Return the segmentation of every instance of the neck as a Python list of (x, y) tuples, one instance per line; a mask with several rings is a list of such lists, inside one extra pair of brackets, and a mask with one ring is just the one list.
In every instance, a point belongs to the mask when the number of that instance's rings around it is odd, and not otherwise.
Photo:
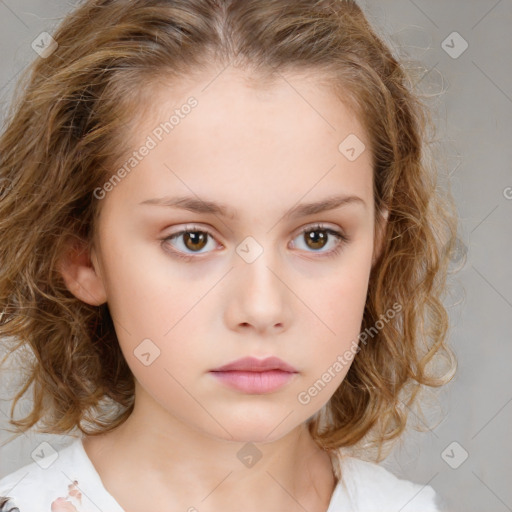
[(245, 441), (230, 441), (212, 437), (181, 422), (177, 418), (165, 416), (165, 422), (147, 421), (154, 416), (151, 401), (137, 402), (129, 419), (115, 430), (101, 436), (84, 438), (84, 446), (105, 487), (125, 510), (132, 512), (165, 507), (172, 502), (175, 509), (206, 512), (217, 510), (275, 511), (279, 510), (326, 511), (336, 484), (329, 455), (314, 442), (303, 423), (278, 440), (266, 443), (254, 443)]

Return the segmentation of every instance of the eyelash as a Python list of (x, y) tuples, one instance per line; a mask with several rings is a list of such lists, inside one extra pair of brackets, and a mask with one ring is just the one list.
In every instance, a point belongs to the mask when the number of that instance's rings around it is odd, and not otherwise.
[[(314, 225), (308, 226), (299, 232), (295, 237), (296, 238), (304, 233), (317, 230), (325, 232), (336, 237), (339, 240), (334, 249), (330, 251), (321, 253), (320, 258), (333, 258), (340, 254), (344, 247), (344, 245), (350, 242), (350, 238), (344, 233), (325, 226), (320, 223)], [(180, 236), (186, 233), (195, 232), (206, 233), (210, 238), (215, 238), (213, 234), (207, 229), (193, 225), (162, 239), (161, 240), (162, 244)], [(187, 254), (172, 248), (167, 249), (176, 257), (182, 260), (190, 262), (197, 259), (199, 257), (193, 254), (187, 255)], [(311, 253), (316, 251), (307, 251)]]

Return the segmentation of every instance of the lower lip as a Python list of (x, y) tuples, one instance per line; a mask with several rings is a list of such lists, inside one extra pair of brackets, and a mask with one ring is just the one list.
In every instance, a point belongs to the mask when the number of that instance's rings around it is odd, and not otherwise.
[(296, 373), (289, 372), (278, 370), (272, 370), (263, 372), (245, 371), (217, 371), (211, 372), (214, 376), (223, 382), (227, 386), (238, 390), (247, 393), (257, 394), (268, 393), (278, 390), (291, 380)]

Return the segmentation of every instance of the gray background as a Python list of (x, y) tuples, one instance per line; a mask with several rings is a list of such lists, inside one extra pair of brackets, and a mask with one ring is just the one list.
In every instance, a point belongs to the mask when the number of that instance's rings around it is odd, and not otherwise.
[[(512, 231), (512, 129), (512, 0), (459, 0), (448, 2), (437, 0), (368, 0), (360, 3), (374, 26), (387, 42), (425, 67), (421, 82), (430, 99), (441, 145), (446, 159), (442, 169), (450, 178), (461, 221), (460, 234), (462, 254), (467, 250), (467, 259), (462, 269), (451, 281), (451, 291), (446, 300), (451, 320), (451, 342), (459, 362), (458, 374), (439, 396), (444, 411), (437, 427), (420, 434), (410, 430), (383, 465), (401, 477), (433, 486), (450, 504), (452, 511), (512, 512), (512, 455), (510, 435), (512, 420), (511, 334), (512, 328), (512, 272), (510, 262)], [(33, 0), (0, 0), (0, 116), (2, 120), (18, 74), (36, 55), (31, 47), (32, 41), (43, 31), (52, 32), (60, 17), (73, 7), (74, 2)], [(29, 434), (0, 449), (0, 478), (31, 461), (30, 453), (43, 441), (49, 441), (57, 450), (70, 442), (66, 437)], [(470, 45), (458, 58), (453, 58), (442, 47), (443, 41), (455, 31)], [(0, 428), (5, 427), (10, 404), (0, 399)], [(458, 50), (461, 41), (448, 38), (448, 44)], [(4, 397), (8, 375), (4, 373), (1, 390)], [(8, 438), (8, 433), (0, 432), (0, 442)]]

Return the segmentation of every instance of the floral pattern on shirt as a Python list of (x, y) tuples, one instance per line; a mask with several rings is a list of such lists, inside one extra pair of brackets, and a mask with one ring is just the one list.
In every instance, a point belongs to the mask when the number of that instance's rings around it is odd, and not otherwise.
[[(68, 485), (68, 494), (64, 497), (59, 497), (52, 502), (50, 512), (82, 512), (82, 494), (79, 489), (77, 479), (73, 483)], [(8, 497), (0, 497), (0, 512), (20, 512), (20, 510), (12, 504), (12, 500)]]
[(82, 498), (82, 494), (78, 487), (78, 481), (75, 479), (73, 483), (68, 485), (68, 493), (66, 497), (60, 497), (53, 501), (51, 505), (51, 512), (81, 512)]
[(12, 503), (11, 499), (8, 497), (1, 497), (0, 495), (0, 512), (20, 512), (18, 508), (13, 506)]

